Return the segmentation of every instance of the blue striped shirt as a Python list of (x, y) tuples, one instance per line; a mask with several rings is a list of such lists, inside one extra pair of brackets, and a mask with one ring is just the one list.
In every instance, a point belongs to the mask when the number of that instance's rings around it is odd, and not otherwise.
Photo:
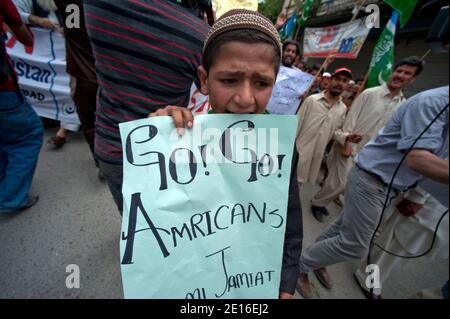
[(102, 161), (112, 164), (122, 165), (122, 148), (118, 125), (119, 123), (143, 118), (160, 108), (168, 105), (187, 106), (191, 84), (196, 80), (197, 69), (201, 62), (202, 47), (210, 26), (174, 1), (162, 0), (130, 0), (126, 1), (92, 0), (84, 0), (84, 6), (87, 30), (91, 41), (96, 64), (96, 70), (99, 87), (97, 110), (95, 147), (96, 156)]

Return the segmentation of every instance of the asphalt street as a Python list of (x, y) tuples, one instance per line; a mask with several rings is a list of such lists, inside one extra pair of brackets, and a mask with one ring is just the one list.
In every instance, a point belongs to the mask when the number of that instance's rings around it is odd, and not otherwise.
[[(44, 142), (32, 187), (31, 192), (40, 196), (39, 202), (33, 207), (13, 216), (0, 216), (0, 298), (123, 298), (119, 260), (119, 240), (121, 219), (105, 184), (98, 179), (97, 170), (81, 133), (72, 133), (68, 135), (67, 142), (61, 149), (55, 149)], [(430, 260), (423, 258), (419, 260), (414, 260), (394, 274), (384, 288), (384, 298), (407, 298), (422, 289), (442, 285), (449, 277), (448, 260)], [(328, 267), (336, 286), (331, 290), (325, 290), (312, 275), (311, 278), (316, 298), (364, 298), (351, 277), (359, 262), (350, 262)], [(316, 222), (309, 211), (310, 198), (315, 188), (307, 185), (301, 191), (304, 214), (304, 247), (309, 246), (315, 239), (339, 213), (339, 206), (330, 207), (331, 213), (324, 224)], [(67, 288), (66, 280), (70, 273), (66, 272), (68, 265), (78, 265), (80, 272), (80, 288)], [(46, 128), (45, 141), (55, 133), (56, 128)]]

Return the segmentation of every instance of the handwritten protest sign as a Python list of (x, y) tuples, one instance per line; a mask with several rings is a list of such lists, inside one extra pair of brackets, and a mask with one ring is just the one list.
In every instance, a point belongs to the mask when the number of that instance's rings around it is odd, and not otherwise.
[(278, 74), (276, 83), (273, 90), (272, 96), (267, 107), (268, 111), (272, 114), (278, 114), (291, 115), (295, 114), (301, 101), (300, 98), (309, 88), (311, 84), (314, 80), (314, 76), (296, 69), (281, 66)]
[(119, 124), (124, 152), (124, 176), (123, 185), (124, 207), (120, 251), (123, 286), (125, 298), (190, 298), (194, 299), (245, 298), (277, 298), (279, 289), (291, 164), (297, 122), (295, 116), (249, 115), (201, 115), (196, 117), (193, 129), (187, 130), (182, 138), (175, 132), (172, 117), (160, 117)]

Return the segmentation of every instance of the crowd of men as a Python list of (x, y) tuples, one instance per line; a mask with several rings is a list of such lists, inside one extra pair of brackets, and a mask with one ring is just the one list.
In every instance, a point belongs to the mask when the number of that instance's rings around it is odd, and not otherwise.
[[(299, 185), (307, 183), (321, 187), (311, 201), (311, 213), (318, 222), (323, 222), (329, 213), (326, 207), (333, 202), (343, 206), (339, 218), (309, 247), (300, 254), (301, 247), (290, 248), (296, 257), (294, 279), (289, 279), (304, 298), (312, 298), (312, 293), (308, 273), (312, 271), (326, 288), (331, 289), (334, 282), (325, 267), (354, 259), (363, 260), (367, 255), (385, 205), (390, 213), (375, 243), (399, 254), (415, 255), (430, 242), (433, 235), (432, 226), (446, 210), (442, 204), (417, 184), (425, 177), (448, 185), (448, 86), (424, 92), (406, 100), (402, 90), (413, 82), (424, 70), (424, 61), (414, 56), (402, 58), (394, 67), (390, 79), (380, 86), (364, 90), (364, 80), (356, 77), (349, 68), (330, 69), (333, 58), (327, 59), (323, 65), (309, 65), (302, 58), (300, 45), (294, 41), (285, 41), (282, 47), (281, 65), (307, 72), (315, 77), (314, 83), (301, 99), (302, 103), (299, 109), (296, 142), (299, 157), (296, 177)], [(121, 214), (123, 209), (122, 188), (123, 177), (122, 148), (118, 125), (122, 122), (144, 118), (171, 105), (186, 107), (192, 82), (200, 87), (197, 68), (212, 62), (202, 60), (202, 49), (212, 21), (209, 1), (199, 0), (194, 7), (190, 1), (160, 1), (146, 0), (129, 2), (100, 0), (54, 0), (55, 10), (45, 0), (0, 0), (0, 27), (4, 22), (23, 44), (30, 44), (32, 37), (25, 23), (48, 28), (63, 28), (67, 51), (67, 71), (73, 78), (72, 94), (79, 114), (83, 133)], [(0, 170), (0, 213), (18, 212), (35, 204), (39, 198), (28, 194), (42, 141), (42, 125), (26, 99), (21, 95), (14, 72), (10, 71), (7, 81), (0, 82), (0, 112), (9, 115), (0, 117)], [(383, 281), (404, 261), (374, 247), (373, 263), (380, 265)], [(66, 6), (76, 4), (81, 10), (81, 28), (74, 30), (48, 19), (49, 12), (58, 12), (61, 22), (67, 17)], [(448, 254), (448, 214), (438, 233), (440, 240), (433, 248), (432, 255)], [(381, 298), (381, 289), (371, 292), (365, 284), (365, 263), (355, 273), (355, 278), (368, 298)], [(292, 298), (293, 289), (280, 287), (280, 298)], [(59, 132), (50, 143), (63, 144), (64, 133)], [(405, 158), (405, 164), (396, 172), (396, 166)], [(407, 240), (398, 234), (408, 232)], [(301, 208), (298, 204), (298, 215), (301, 219)], [(301, 246), (301, 238), (294, 243)]]
[[(301, 271), (297, 287), (298, 291), (306, 298), (311, 298), (312, 292), (307, 273), (312, 270), (327, 290), (333, 288), (333, 282), (325, 267), (332, 264), (352, 259), (363, 259), (366, 255), (380, 216), (367, 208), (372, 198), (361, 201), (356, 208), (351, 206), (358, 196), (349, 195), (350, 189), (355, 183), (347, 183), (350, 172), (357, 161), (356, 168), (373, 178), (385, 189), (376, 189), (384, 196), (391, 177), (360, 168), (371, 162), (382, 160), (374, 153), (363, 162), (356, 157), (367, 143), (376, 137), (379, 132), (388, 122), (394, 113), (405, 100), (403, 89), (415, 81), (424, 69), (425, 62), (414, 56), (403, 58), (393, 69), (392, 74), (387, 82), (377, 87), (363, 90), (364, 80), (359, 78), (354, 82), (352, 71), (347, 68), (338, 69), (331, 74), (317, 64), (309, 66), (301, 59), (299, 43), (293, 41), (285, 41), (283, 48), (283, 65), (305, 71), (315, 76), (315, 80), (298, 113), (299, 125), (296, 142), (300, 157), (298, 168), (298, 183), (305, 184), (320, 185), (320, 189), (313, 197), (311, 203), (311, 211), (316, 221), (323, 222), (325, 217), (330, 215), (326, 207), (332, 202), (345, 207), (337, 221), (318, 238), (316, 243), (301, 254)], [(446, 208), (430, 194), (420, 187), (413, 184), (395, 189), (384, 230), (379, 237), (378, 245), (398, 255), (414, 256), (426, 251), (433, 238), (436, 225)], [(408, 260), (385, 252), (375, 247), (373, 263), (379, 266), (382, 271), (380, 286), (371, 293), (366, 284), (367, 273), (365, 260), (353, 276), (367, 298), (381, 298), (381, 287), (393, 270), (400, 268)], [(434, 247), (431, 254), (448, 258), (448, 217), (436, 235), (441, 239)], [(445, 109), (447, 89), (443, 88), (440, 92), (443, 97), (438, 108)], [(442, 134), (442, 142), (449, 139), (445, 137), (446, 127), (437, 135)], [(377, 205), (378, 212), (382, 211), (383, 196)], [(448, 158), (448, 151), (441, 151), (441, 156)], [(345, 205), (341, 200), (345, 192)], [(380, 144), (379, 148), (385, 148), (386, 144)], [(370, 179), (364, 179), (362, 182), (369, 183)], [(325, 61), (326, 70), (330, 61)], [(407, 230), (416, 232), (407, 235)], [(374, 193), (369, 189), (368, 195)], [(403, 240), (399, 233), (405, 235)], [(319, 174), (325, 169), (325, 174)]]

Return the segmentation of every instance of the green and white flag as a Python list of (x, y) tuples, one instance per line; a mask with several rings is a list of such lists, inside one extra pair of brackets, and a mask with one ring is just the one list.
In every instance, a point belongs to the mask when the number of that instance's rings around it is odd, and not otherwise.
[(304, 26), (305, 22), (306, 22), (310, 15), (314, 0), (304, 0), (303, 5), (303, 9), (301, 17), (299, 20), (299, 25), (300, 27)]
[(392, 69), (394, 61), (394, 41), (397, 23), (399, 16), (398, 12), (394, 11), (378, 41), (373, 52), (366, 89), (367, 88), (378, 86), (386, 82), (392, 74)]
[(394, 10), (398, 11), (400, 15), (400, 22), (401, 28), (404, 28), (411, 16), (418, 2), (418, 0), (385, 0), (384, 2), (391, 6)]

